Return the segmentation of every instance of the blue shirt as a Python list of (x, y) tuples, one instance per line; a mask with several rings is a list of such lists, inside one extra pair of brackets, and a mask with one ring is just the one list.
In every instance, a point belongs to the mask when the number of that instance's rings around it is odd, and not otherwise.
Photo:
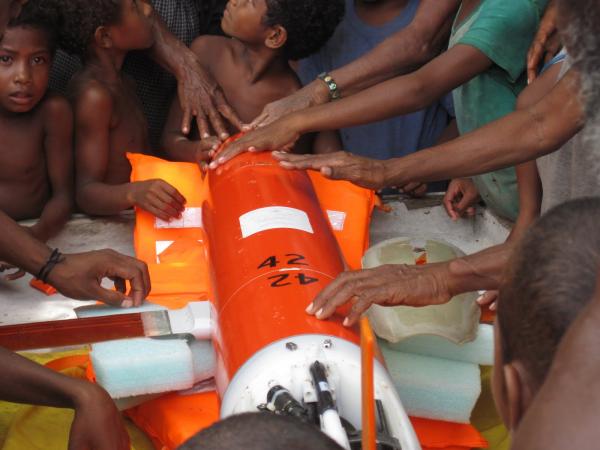
[[(454, 115), (450, 95), (440, 101), (436, 102), (426, 109), (379, 122), (340, 130), (344, 149), (355, 154), (376, 159), (386, 159), (408, 155), (420, 149), (433, 146), (449, 122), (449, 117)], [(346, 65), (367, 53), (388, 37), (409, 25), (412, 21), (419, 5), (419, 0), (410, 0), (401, 14), (382, 26), (374, 27), (363, 22), (358, 16), (355, 9), (354, 0), (346, 0), (346, 16), (326, 45), (317, 53), (299, 62), (298, 72), (302, 83), (306, 85), (312, 81), (321, 73), (325, 71), (329, 72)]]

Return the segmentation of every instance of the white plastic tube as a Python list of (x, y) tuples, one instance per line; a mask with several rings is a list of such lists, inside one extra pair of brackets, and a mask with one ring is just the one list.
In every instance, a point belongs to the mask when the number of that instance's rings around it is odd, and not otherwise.
[(321, 416), (321, 427), (322, 431), (334, 440), (345, 449), (350, 450), (350, 444), (345, 430), (342, 425), (340, 417), (337, 411), (333, 409), (328, 409)]

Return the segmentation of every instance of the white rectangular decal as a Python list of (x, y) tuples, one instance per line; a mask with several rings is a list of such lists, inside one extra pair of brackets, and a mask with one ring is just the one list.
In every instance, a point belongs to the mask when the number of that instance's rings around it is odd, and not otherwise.
[(304, 211), (293, 208), (278, 206), (262, 208), (252, 211), (240, 216), (239, 220), (243, 239), (252, 235), (266, 230), (283, 228), (301, 230), (312, 234), (313, 230), (308, 215)]
[(155, 243), (156, 257), (156, 263), (160, 265), (160, 255), (170, 247), (174, 242), (175, 241), (156, 241)]
[(336, 231), (343, 231), (346, 218), (346, 213), (342, 211), (327, 210), (327, 215), (333, 230)]
[(202, 228), (202, 208), (198, 207), (194, 208), (187, 208), (183, 211), (182, 218), (178, 219), (174, 219), (169, 222), (156, 218), (155, 223), (155, 229), (174, 229), (197, 228)]

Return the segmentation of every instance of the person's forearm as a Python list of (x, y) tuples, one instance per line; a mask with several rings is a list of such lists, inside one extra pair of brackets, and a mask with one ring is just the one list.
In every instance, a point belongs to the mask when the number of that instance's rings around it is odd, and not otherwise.
[(35, 237), (44, 242), (58, 234), (69, 218), (72, 208), (71, 194), (67, 192), (53, 195), (44, 208), (38, 222), (32, 227), (32, 231)]
[(532, 107), (509, 115), (448, 143), (417, 152), (407, 157), (390, 160), (386, 166), (385, 182), (387, 186), (402, 185), (412, 182), (428, 182), (454, 178), (466, 177), (489, 172), (532, 160), (554, 151), (562, 146), (580, 130), (584, 123), (584, 113), (579, 100), (577, 77), (574, 72), (561, 81), (546, 98)]
[(197, 162), (196, 156), (197, 142), (192, 141), (181, 135), (175, 135), (177, 136), (168, 137), (164, 142), (164, 149), (167, 156), (171, 161), (186, 162), (190, 162), (192, 163)]
[(0, 260), (5, 261), (25, 270), (30, 273), (36, 275), (52, 253), (48, 246), (33, 237), (31, 233), (26, 230), (4, 213), (0, 211)]
[(92, 182), (78, 187), (77, 198), (77, 203), (80, 209), (84, 212), (91, 215), (114, 215), (133, 207), (133, 203), (130, 197), (130, 183), (118, 185), (110, 185), (98, 182)]
[[(333, 70), (331, 74), (343, 96), (348, 96), (395, 76), (410, 72), (435, 57), (447, 40), (453, 18), (460, 2), (456, 0), (422, 0), (413, 22), (405, 28), (389, 37), (371, 51), (362, 57), (339, 69)], [(317, 79), (316, 83), (324, 84)]]
[(83, 381), (64, 376), (0, 347), (0, 363), (3, 367), (0, 371), (0, 398), (5, 401), (65, 408), (75, 408), (76, 399), (81, 396), (82, 386)]
[(484, 250), (477, 253), (453, 260), (448, 263), (448, 289), (451, 295), (453, 296), (463, 293), (484, 290), (492, 290), (499, 289), (505, 269), (514, 248), (514, 243), (507, 242)]
[(447, 92), (440, 92), (439, 86), (428, 85), (418, 76), (413, 74), (387, 81), (350, 97), (307, 109), (291, 114), (286, 120), (290, 120), (294, 128), (299, 134), (303, 134), (322, 131), (331, 131), (375, 122), (395, 116), (414, 112), (427, 106)]
[(197, 58), (195, 54), (182, 42), (173, 35), (155, 9), (152, 14), (152, 26), (154, 38), (154, 45), (150, 50), (150, 54), (155, 61), (179, 79), (184, 75), (183, 71), (192, 64), (196, 64)]

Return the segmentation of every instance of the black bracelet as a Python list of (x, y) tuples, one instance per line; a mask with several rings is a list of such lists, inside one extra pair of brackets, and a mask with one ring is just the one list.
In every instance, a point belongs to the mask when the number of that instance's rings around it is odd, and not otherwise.
[(58, 263), (64, 259), (62, 254), (60, 253), (58, 249), (53, 249), (53, 250), (49, 258), (45, 264), (40, 270), (37, 277), (40, 280), (45, 283), (47, 283), (47, 279), (50, 273)]

